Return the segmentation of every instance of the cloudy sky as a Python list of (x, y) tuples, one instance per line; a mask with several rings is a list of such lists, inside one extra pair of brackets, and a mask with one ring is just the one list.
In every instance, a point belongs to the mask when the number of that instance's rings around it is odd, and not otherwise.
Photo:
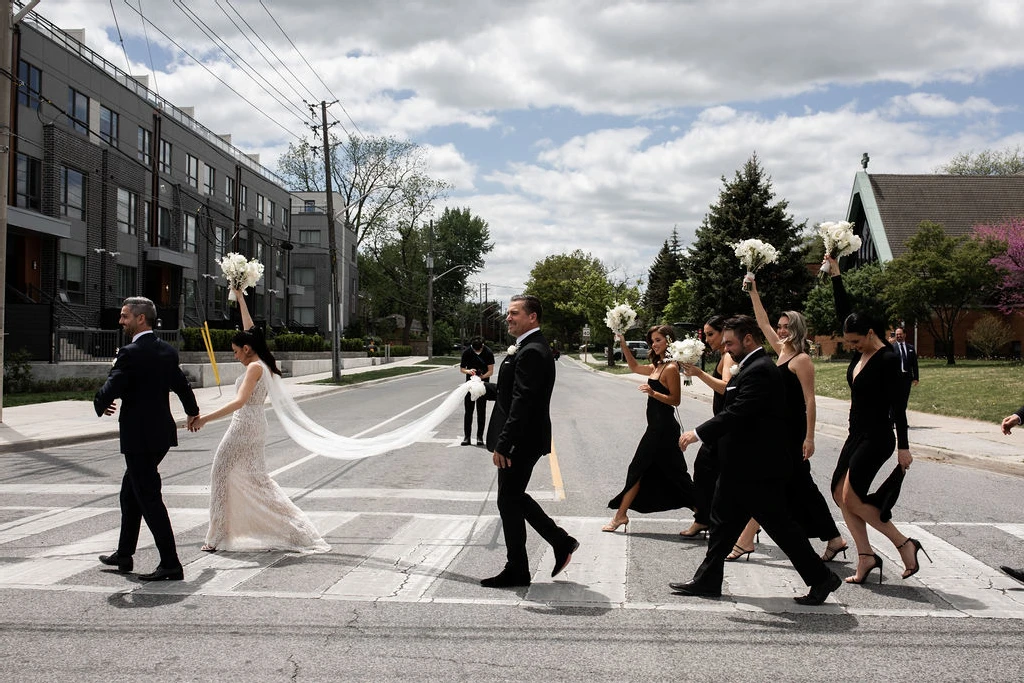
[[(755, 151), (796, 219), (810, 223), (843, 218), (862, 152), (870, 153), (870, 173), (930, 173), (958, 152), (1024, 145), (1024, 4), (1016, 0), (878, 0), (805, 2), (801, 0), (608, 2), (595, 0), (514, 0), (392, 1), (304, 0), (43, 0), (36, 10), (63, 28), (85, 28), (87, 45), (134, 74), (150, 73), (160, 94), (181, 106), (195, 105), (196, 118), (214, 131), (232, 133), (235, 146), (259, 154), (269, 169), (308, 120), (302, 100), (341, 100), (331, 111), (349, 131), (407, 137), (426, 148), (433, 173), (455, 185), (446, 203), (469, 208), (488, 222), (496, 247), (473, 282), (488, 282), (491, 295), (504, 299), (519, 290), (536, 260), (581, 247), (625, 278), (641, 278), (675, 225), (685, 246), (723, 184)], [(257, 72), (256, 79), (228, 60), (216, 40), (223, 40)], [(250, 102), (230, 92), (214, 73)]]

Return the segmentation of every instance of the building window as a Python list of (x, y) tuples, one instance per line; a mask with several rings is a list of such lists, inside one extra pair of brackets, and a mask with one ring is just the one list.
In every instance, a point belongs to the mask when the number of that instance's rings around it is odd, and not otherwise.
[(211, 196), (215, 194), (215, 184), (216, 172), (214, 167), (208, 165), (205, 166), (204, 185), (204, 193)]
[(160, 139), (159, 162), (159, 170), (164, 173), (170, 174), (172, 171), (172, 147), (171, 143), (163, 139)]
[(149, 131), (139, 126), (137, 141), (137, 159), (147, 166), (151, 165), (151, 158), (152, 136)]
[(113, 147), (118, 147), (119, 129), (119, 114), (100, 104), (100, 129), (99, 134), (101, 139), (109, 145)]
[(16, 206), (32, 209), (37, 211), (41, 210), (41, 160), (19, 153), (16, 162)]
[(226, 228), (222, 227), (216, 228), (215, 253), (215, 257), (219, 259), (223, 258), (227, 252), (228, 233)]
[(305, 246), (321, 246), (321, 230), (307, 230), (299, 229), (299, 242)]
[(233, 204), (235, 195), (235, 178), (226, 176), (225, 179), (225, 198), (227, 203)]
[(172, 242), (172, 238), (173, 226), (171, 210), (165, 207), (159, 207), (159, 247), (170, 247)]
[(198, 158), (190, 154), (186, 154), (186, 173), (188, 185), (198, 189), (199, 181), (199, 162)]
[(313, 326), (315, 323), (315, 309), (312, 307), (299, 307), (297, 306), (292, 308), (293, 321), (300, 326)]
[(118, 188), (117, 218), (119, 231), (126, 234), (133, 235), (137, 233), (137, 221), (138, 195), (123, 188)]
[(275, 225), (275, 216), (277, 209), (276, 203), (272, 200), (267, 200), (269, 204), (267, 211), (267, 217), (271, 226)]
[(316, 213), (317, 209), (316, 205), (315, 200), (304, 200), (304, 204), (303, 211), (305, 213)]
[(223, 314), (224, 308), (227, 298), (227, 290), (226, 286), (220, 285), (215, 285), (214, 290), (213, 308), (216, 314)]
[(241, 184), (240, 188), (239, 201), (240, 211), (245, 212), (247, 211), (247, 186)]
[(39, 110), (40, 106), (41, 80), (41, 70), (24, 60), (19, 60), (19, 71), (18, 104)]
[(293, 267), (291, 281), (294, 284), (304, 286), (313, 286), (315, 283), (316, 269), (312, 267)]
[(60, 183), (61, 215), (80, 220), (85, 220), (85, 210), (84, 175), (78, 171), (61, 166)]
[(191, 311), (195, 312), (200, 319), (205, 318), (205, 312), (199, 310), (197, 306), (197, 281), (193, 279), (185, 279), (185, 312)]
[(355, 244), (351, 244), (351, 259), (353, 262), (357, 261), (357, 248)]
[(141, 239), (148, 244), (149, 240), (151, 221), (151, 203), (148, 201), (144, 201), (143, 204), (143, 233), (142, 231)]
[(256, 217), (261, 221), (265, 221), (265, 197), (261, 194), (256, 194)]
[(116, 265), (117, 291), (116, 293), (119, 298), (126, 298), (139, 295), (136, 288), (136, 268), (118, 264)]
[(58, 285), (59, 289), (66, 293), (70, 302), (75, 303), (84, 303), (84, 277), (85, 261), (84, 257), (60, 252), (60, 275)]
[(288, 207), (282, 205), (281, 210), (281, 224), (282, 228), (286, 228), (288, 224)]
[(184, 251), (193, 253), (197, 252), (197, 242), (196, 238), (197, 232), (197, 220), (195, 214), (190, 213), (185, 215), (184, 246)]
[(264, 263), (264, 254), (265, 256), (264, 244), (261, 242), (257, 242), (255, 245), (255, 257), (258, 262)]
[(71, 117), (71, 121), (73, 129), (79, 132), (87, 134), (89, 130), (89, 98), (83, 94), (74, 89), (69, 87), (69, 98), (68, 113)]

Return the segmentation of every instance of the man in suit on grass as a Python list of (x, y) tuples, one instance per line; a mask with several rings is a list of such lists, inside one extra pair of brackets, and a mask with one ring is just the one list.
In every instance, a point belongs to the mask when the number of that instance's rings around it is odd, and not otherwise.
[(529, 586), (531, 577), (526, 548), (526, 521), (554, 548), (555, 561), (551, 576), (555, 576), (567, 566), (579, 543), (553, 521), (526, 491), (534, 467), (541, 457), (551, 452), (550, 401), (555, 379), (555, 366), (551, 349), (540, 330), (542, 307), (539, 299), (531, 295), (516, 295), (511, 298), (506, 319), (509, 333), (517, 341), (500, 365), (496, 390), (488, 384), (488, 398), (497, 398), (488, 428), (486, 445), (498, 470), (497, 502), (506, 545), (507, 560), (504, 569), (498, 575), (480, 580), (482, 586), (499, 588)]
[(169, 517), (161, 496), (161, 482), (158, 466), (170, 447), (177, 446), (177, 427), (170, 411), (169, 394), (173, 390), (189, 415), (189, 425), (199, 416), (199, 409), (190, 384), (180, 368), (177, 351), (153, 333), (157, 309), (152, 301), (143, 297), (130, 297), (123, 302), (119, 322), (132, 342), (119, 349), (112, 369), (105, 383), (95, 396), (94, 407), (98, 416), (115, 414), (117, 398), (122, 402), (119, 419), (120, 447), (125, 458), (126, 468), (120, 491), (121, 529), (116, 552), (98, 557), (103, 564), (117, 567), (120, 573), (131, 573), (142, 520), (146, 521), (160, 554), (160, 563), (154, 572), (137, 575), (142, 580), (183, 580), (183, 569), (178, 557)]
[(820, 605), (842, 584), (840, 578), (826, 567), (789, 511), (785, 493), (792, 466), (782, 448), (784, 440), (779, 428), (784, 422), (785, 384), (778, 368), (763, 350), (761, 333), (756, 320), (749, 316), (737, 316), (724, 322), (723, 346), (738, 363), (726, 387), (723, 408), (717, 415), (696, 428), (681, 435), (679, 445), (682, 450), (699, 440), (717, 444), (720, 461), (720, 473), (712, 504), (709, 545), (705, 558), (690, 582), (669, 584), (674, 593), (688, 596), (717, 597), (721, 595), (725, 559), (748, 521), (755, 518), (789, 558), (810, 590), (807, 595), (794, 598), (799, 604)]

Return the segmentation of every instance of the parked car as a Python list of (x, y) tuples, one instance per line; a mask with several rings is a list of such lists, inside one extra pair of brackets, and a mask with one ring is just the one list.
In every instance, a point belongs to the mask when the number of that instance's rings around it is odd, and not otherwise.
[[(636, 359), (640, 360), (648, 358), (648, 348), (646, 342), (642, 341), (627, 341), (626, 344)], [(613, 352), (613, 358), (618, 361), (623, 360), (623, 354), (620, 346), (616, 345)]]

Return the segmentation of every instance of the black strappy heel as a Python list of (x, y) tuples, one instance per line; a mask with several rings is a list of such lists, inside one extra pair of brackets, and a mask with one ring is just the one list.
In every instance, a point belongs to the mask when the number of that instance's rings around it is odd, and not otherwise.
[(883, 564), (882, 558), (875, 553), (858, 553), (859, 556), (874, 557), (874, 563), (863, 575), (860, 580), (856, 580), (856, 576), (845, 579), (847, 583), (856, 584), (864, 584), (870, 573), (877, 567), (879, 571), (879, 584), (881, 584), (883, 580), (882, 568)]

